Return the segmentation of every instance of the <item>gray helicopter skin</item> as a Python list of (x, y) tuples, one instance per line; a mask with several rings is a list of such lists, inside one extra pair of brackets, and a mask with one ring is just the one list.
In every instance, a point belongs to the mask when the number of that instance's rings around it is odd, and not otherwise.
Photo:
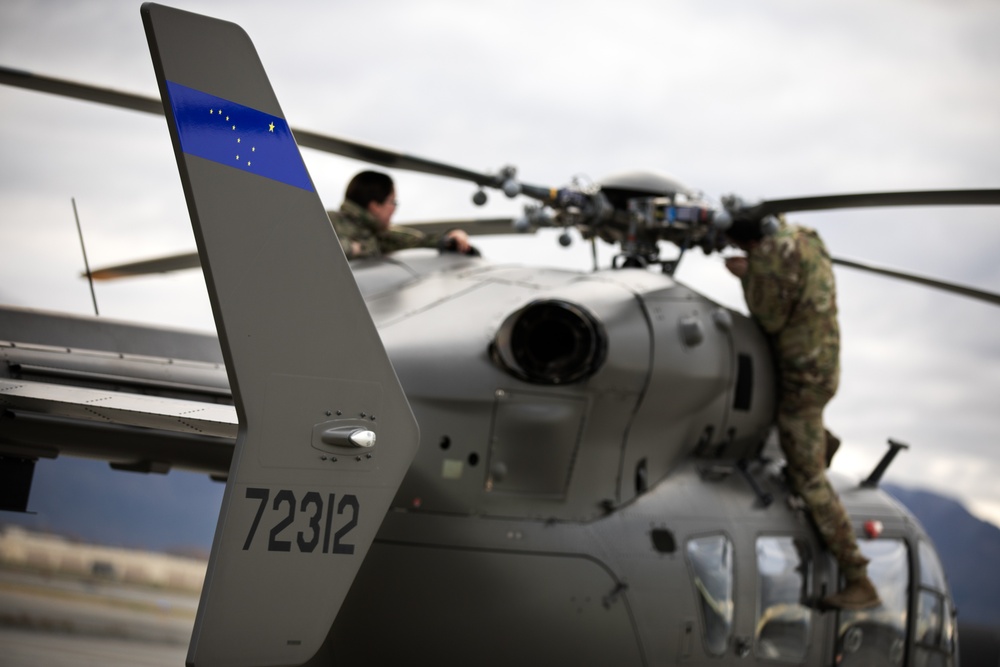
[(419, 415), (422, 434), (420, 454), (398, 496), (418, 498), (422, 509), (436, 512), (588, 520), (602, 515), (602, 503), (619, 506), (634, 498), (637, 475), (656, 482), (698, 446), (718, 457), (730, 459), (753, 457), (770, 426), (774, 405), (772, 364), (765, 339), (746, 317), (725, 309), (663, 275), (647, 271), (605, 271), (586, 273), (499, 265), (426, 251), (399, 253), (390, 262), (355, 263), (355, 276), (413, 410)]
[[(768, 440), (774, 402), (772, 365), (765, 339), (750, 319), (707, 300), (662, 274), (632, 268), (588, 273), (519, 267), (423, 249), (354, 263), (354, 273), (421, 430), (421, 444), (323, 647), (308, 663), (391, 664), (416, 661), (421, 664), (720, 664), (721, 658), (768, 665), (779, 659), (808, 664), (910, 664), (898, 656), (923, 653), (943, 659), (956, 645), (950, 612), (938, 620), (944, 630), (934, 647), (917, 647), (919, 599), (936, 594), (943, 609), (952, 609), (942, 577), (923, 584), (917, 573), (941, 571), (919, 523), (882, 491), (834, 480), (860, 534), (866, 521), (882, 522), (880, 538), (862, 541), (887, 608), (838, 615), (807, 606), (838, 586), (835, 562), (824, 550), (803, 510), (790, 505), (773, 442)], [(33, 366), (84, 371), (107, 350), (118, 356), (117, 382), (128, 376), (147, 397), (203, 394), (198, 400), (226, 401), (228, 388), (215, 337), (4, 308), (0, 312), (5, 339), (34, 341), (34, 345), (4, 349), (9, 375)], [(530, 305), (555, 303), (589, 313), (607, 341), (602, 365), (587, 379), (565, 384), (537, 383), (515, 376), (494, 354), (499, 332)], [(214, 404), (223, 415), (186, 433), (145, 428), (143, 452), (157, 459), (153, 432), (165, 440), (160, 456), (180, 467), (227, 473), (236, 420), (231, 407)], [(5, 435), (26, 442), (57, 444), (62, 451), (123, 461), (137, 449), (100, 430), (92, 439), (81, 429), (62, 440), (57, 429), (15, 419)], [(285, 515), (268, 507), (260, 524), (270, 532)], [(738, 391), (740, 359), (753, 381)], [(746, 459), (757, 489), (739, 472), (738, 461)], [(6, 398), (8, 410), (30, 410), (13, 396)], [(172, 350), (172, 359), (149, 356), (156, 350)], [(283, 536), (305, 526), (299, 516)], [(777, 569), (777, 576), (762, 577), (762, 568)]]
[(752, 321), (705, 298), (663, 274), (636, 268), (581, 273), (495, 264), (485, 259), (417, 250), (348, 265), (296, 151), (284, 154), (294, 170), (261, 175), (185, 146), (184, 87), (285, 131), (280, 109), (247, 36), (234, 25), (148, 3), (142, 12), (220, 337), (0, 307), (0, 452), (6, 480), (29, 481), (36, 458), (69, 453), (104, 458), (120, 469), (151, 472), (180, 466), (228, 478), (188, 665), (369, 664), (719, 665), (724, 664), (955, 665), (957, 653), (952, 600), (931, 543), (914, 518), (877, 487), (878, 474), (860, 485), (836, 478), (884, 605), (865, 612), (821, 611), (815, 602), (838, 587), (836, 565), (784, 483), (771, 430), (775, 403), (774, 367), (766, 339)]
[[(721, 658), (772, 665), (775, 659), (814, 664), (896, 664), (920, 650), (908, 643), (909, 598), (919, 583), (884, 575), (876, 562), (888, 608), (868, 613), (821, 612), (804, 605), (837, 588), (836, 568), (801, 509), (792, 509), (771, 442), (766, 448), (774, 407), (773, 365), (765, 338), (747, 317), (717, 305), (664, 275), (643, 270), (612, 270), (587, 273), (517, 267), (420, 250), (397, 253), (392, 259), (355, 262), (355, 274), (422, 431), (420, 448), (330, 634), (331, 655), (366, 664), (392, 664), (417, 657), (428, 664), (718, 664)], [(531, 381), (506, 368), (495, 348), (508, 344), (504, 326), (547, 304), (571, 305), (591, 315), (606, 338), (605, 362), (585, 380), (565, 384)], [(914, 519), (881, 491), (838, 482), (841, 493), (857, 524), (879, 520), (895, 560), (929, 542)], [(793, 554), (776, 581), (761, 576), (762, 554), (775, 549)], [(698, 561), (705, 544), (729, 550), (726, 565)], [(702, 579), (730, 582), (729, 597), (705, 589)], [(747, 460), (757, 489), (737, 470)], [(521, 345), (553, 349), (529, 336), (518, 340)], [(389, 625), (393, 641), (378, 641)]]

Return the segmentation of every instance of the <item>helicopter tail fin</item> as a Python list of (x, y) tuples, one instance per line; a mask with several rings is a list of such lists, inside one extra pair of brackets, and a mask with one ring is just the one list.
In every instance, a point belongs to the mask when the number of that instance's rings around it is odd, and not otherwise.
[(322, 644), (416, 450), (418, 435), (415, 421), (250, 38), (234, 24), (146, 2), (141, 12), (241, 424), (187, 660), (188, 665), (285, 665), (306, 663)]

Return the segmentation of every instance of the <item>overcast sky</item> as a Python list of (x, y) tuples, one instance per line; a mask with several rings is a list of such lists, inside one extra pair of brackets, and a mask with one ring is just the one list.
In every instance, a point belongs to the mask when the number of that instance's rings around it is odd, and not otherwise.
[[(175, 6), (238, 22), (253, 39), (290, 124), (483, 171), (514, 164), (528, 183), (557, 186), (637, 168), (665, 172), (714, 198), (733, 191), (747, 198), (890, 190), (1000, 187), (1000, 8), (993, 0), (762, 0), (576, 0), (303, 2), (180, 2)], [(977, 514), (1000, 525), (1000, 308), (845, 269), (837, 269), (844, 347), (841, 391), (827, 409), (827, 422), (846, 442), (833, 467), (850, 475), (865, 476), (884, 452), (888, 436), (910, 443), (887, 477), (902, 486), (923, 487), (958, 498)], [(195, 249), (163, 118), (0, 87), (0, 239), (0, 303), (91, 313), (71, 201), (75, 197), (92, 267)], [(156, 87), (136, 1), (4, 0), (0, 5), (0, 65), (151, 95)], [(971, 207), (834, 212), (793, 217), (818, 229), (835, 255), (899, 268), (1000, 292), (1000, 208)], [(206, 329), (213, 324), (201, 275), (189, 273), (98, 286), (101, 315)], [(396, 221), (517, 214), (521, 204), (496, 193), (482, 210), (472, 206), (469, 184), (394, 171), (400, 203)], [(490, 259), (590, 268), (587, 246), (559, 247), (553, 234), (477, 242)], [(684, 261), (678, 279), (730, 306), (745, 311), (738, 285), (715, 256)], [(338, 206), (345, 182), (362, 164), (305, 149), (303, 155), (327, 207)]]

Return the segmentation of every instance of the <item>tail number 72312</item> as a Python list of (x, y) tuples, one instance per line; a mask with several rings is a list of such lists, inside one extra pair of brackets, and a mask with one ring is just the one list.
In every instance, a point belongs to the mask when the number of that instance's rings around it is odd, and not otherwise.
[[(344, 540), (359, 521), (360, 504), (356, 496), (349, 494), (342, 495), (337, 503), (336, 494), (329, 493), (325, 502), (320, 492), (310, 491), (305, 493), (299, 501), (292, 490), (280, 489), (273, 496), (265, 526), (270, 525), (267, 551), (290, 552), (294, 547), (300, 552), (311, 553), (321, 546), (321, 553), (354, 554), (354, 545)], [(271, 500), (271, 488), (247, 487), (245, 498), (259, 502), (242, 550), (249, 550)], [(293, 524), (297, 512), (303, 512), (309, 521), (304, 531), (286, 530)], [(338, 528), (331, 534), (334, 529), (334, 513), (340, 517), (336, 522)]]

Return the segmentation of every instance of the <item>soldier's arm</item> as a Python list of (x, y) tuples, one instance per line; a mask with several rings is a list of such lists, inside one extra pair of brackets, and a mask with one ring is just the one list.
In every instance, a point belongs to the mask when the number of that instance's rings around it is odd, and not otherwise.
[(746, 302), (749, 310), (766, 332), (773, 334), (782, 330), (786, 325), (796, 302), (798, 293), (797, 276), (798, 272), (791, 264), (789, 256), (783, 259), (776, 253), (755, 253), (749, 262), (748, 269), (742, 280)]
[(345, 255), (349, 259), (354, 259), (366, 257), (373, 255), (377, 246), (374, 239), (360, 239), (357, 227), (342, 219), (338, 216), (331, 216), (331, 222), (336, 232)]
[(350, 247), (350, 236), (348, 231), (337, 216), (331, 214), (331, 223), (337, 235), (345, 254), (349, 259), (351, 258)]
[(382, 233), (381, 244), (383, 252), (388, 253), (409, 248), (424, 247), (434, 247), (438, 239), (438, 235), (428, 235), (418, 230), (394, 225), (386, 232)]

